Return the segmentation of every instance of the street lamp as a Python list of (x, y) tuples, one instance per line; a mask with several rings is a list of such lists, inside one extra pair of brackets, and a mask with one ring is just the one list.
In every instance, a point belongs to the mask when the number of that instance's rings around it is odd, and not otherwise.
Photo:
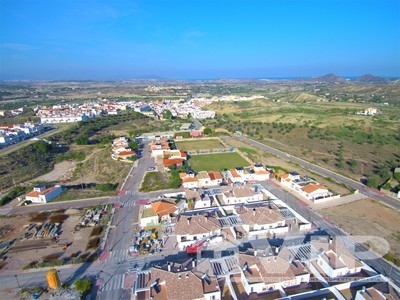
[(21, 288), (18, 280), (18, 276), (16, 275), (14, 275), (19, 289), (20, 288)]

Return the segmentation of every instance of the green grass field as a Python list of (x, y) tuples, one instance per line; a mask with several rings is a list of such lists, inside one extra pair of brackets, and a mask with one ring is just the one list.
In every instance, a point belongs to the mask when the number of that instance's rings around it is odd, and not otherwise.
[(218, 139), (205, 139), (197, 140), (198, 139), (191, 141), (180, 141), (176, 142), (176, 145), (179, 150), (186, 151), (196, 150), (211, 149), (224, 148), (224, 147), (220, 142)]
[(215, 154), (197, 155), (190, 157), (189, 163), (194, 171), (202, 171), (221, 170), (228, 169), (240, 166), (244, 167), (249, 165), (249, 163), (237, 153), (233, 152), (234, 153), (221, 153)]

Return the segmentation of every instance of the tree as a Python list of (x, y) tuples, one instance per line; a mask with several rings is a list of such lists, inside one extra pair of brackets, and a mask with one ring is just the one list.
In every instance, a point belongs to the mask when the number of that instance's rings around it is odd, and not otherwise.
[(168, 119), (168, 120), (173, 118), (173, 116), (170, 110), (164, 110), (163, 115), (163, 119)]
[(353, 159), (352, 158), (349, 162), (350, 169), (351, 167), (353, 169), (357, 167), (357, 161)]
[(212, 130), (210, 128), (206, 127), (204, 130), (204, 134), (208, 135), (212, 133)]
[(92, 286), (92, 281), (88, 279), (81, 279), (76, 281), (75, 280), (74, 286), (77, 291), (80, 292), (81, 295), (84, 295), (90, 291)]
[(76, 140), (76, 144), (79, 145), (88, 145), (89, 143), (89, 139), (88, 137), (84, 135), (81, 135), (77, 137)]
[(134, 151), (138, 150), (139, 146), (139, 145), (135, 140), (131, 140), (128, 145), (129, 145), (130, 148)]
[(41, 153), (49, 153), (52, 147), (51, 145), (43, 141), (38, 141), (34, 143), (33, 146), (35, 150)]

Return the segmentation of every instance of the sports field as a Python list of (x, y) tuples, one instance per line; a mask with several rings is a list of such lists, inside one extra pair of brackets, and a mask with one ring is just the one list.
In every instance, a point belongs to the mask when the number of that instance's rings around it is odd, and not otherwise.
[(219, 171), (236, 167), (243, 166), (241, 167), (249, 166), (249, 163), (237, 153), (233, 152), (234, 153), (220, 153), (216, 154), (194, 155), (189, 159), (189, 163), (193, 170), (197, 171), (209, 171), (214, 170)]
[(186, 151), (200, 150), (207, 149), (213, 149), (224, 148), (224, 147), (220, 142), (218, 139), (195, 139), (197, 140), (189, 141), (178, 141), (177, 140), (176, 145), (179, 150)]

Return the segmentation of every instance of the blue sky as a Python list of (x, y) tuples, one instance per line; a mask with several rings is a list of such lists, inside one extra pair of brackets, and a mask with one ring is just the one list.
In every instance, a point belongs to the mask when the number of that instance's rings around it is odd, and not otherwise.
[(316, 76), (332, 72), (344, 76), (359, 75), (367, 73), (384, 76), (400, 76), (400, 1), (338, 0), (258, 0), (212, 0), (158, 1), (112, 0), (106, 1), (84, 0), (0, 0), (0, 79), (97, 79), (129, 79), (145, 75), (155, 75), (168, 78), (188, 79), (203, 78), (256, 78)]

